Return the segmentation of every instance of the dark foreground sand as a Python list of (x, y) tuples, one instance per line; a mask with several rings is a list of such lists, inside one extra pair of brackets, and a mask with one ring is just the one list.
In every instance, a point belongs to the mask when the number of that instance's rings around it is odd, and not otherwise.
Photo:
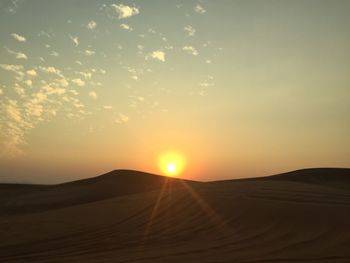
[(260, 179), (242, 180), (202, 183), (172, 179), (131, 171), (117, 171), (98, 177), (55, 186), (0, 185), (0, 262), (262, 262), (350, 262), (350, 169), (310, 169)]

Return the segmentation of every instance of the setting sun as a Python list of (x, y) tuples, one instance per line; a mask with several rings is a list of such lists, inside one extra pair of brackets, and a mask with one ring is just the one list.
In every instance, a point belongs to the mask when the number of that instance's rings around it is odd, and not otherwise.
[(161, 154), (158, 160), (158, 164), (161, 171), (164, 175), (171, 176), (177, 176), (182, 173), (183, 170), (185, 166), (185, 159), (183, 155), (177, 152), (168, 152)]

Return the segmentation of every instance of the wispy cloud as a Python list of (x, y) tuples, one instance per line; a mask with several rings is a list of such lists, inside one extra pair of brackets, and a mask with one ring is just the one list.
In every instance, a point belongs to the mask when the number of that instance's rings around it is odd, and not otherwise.
[(16, 33), (12, 33), (11, 36), (16, 40), (19, 42), (26, 42), (26, 38), (25, 37), (20, 35)]
[(91, 50), (85, 50), (84, 53), (85, 55), (90, 56), (94, 55), (95, 53), (95, 51)]
[(118, 115), (115, 119), (115, 122), (119, 124), (128, 122), (129, 121), (129, 117), (122, 113), (118, 113)]
[(34, 77), (37, 76), (37, 72), (33, 69), (32, 70), (28, 70), (26, 71), (27, 75)]
[(78, 37), (74, 37), (70, 35), (69, 36), (71, 40), (72, 40), (76, 47), (77, 46), (79, 45), (79, 38)]
[(9, 54), (14, 55), (16, 59), (26, 59), (24, 60), (28, 59), (27, 55), (21, 52), (16, 52), (12, 50), (5, 47), (5, 48)]
[(22, 65), (18, 65), (4, 64), (0, 64), (0, 67), (4, 69), (5, 70), (15, 72), (21, 71), (23, 68), (23, 66)]
[(75, 78), (77, 79), (72, 79), (71, 82), (81, 87), (84, 86), (85, 86), (85, 82), (79, 78)]
[(58, 69), (52, 66), (46, 67), (44, 67), (40, 66), (39, 68), (44, 72), (48, 73), (52, 73), (58, 75), (58, 76), (62, 76), (61, 71)]
[(92, 73), (90, 72), (78, 72), (76, 73), (82, 76), (87, 80), (90, 80), (92, 77)]
[(192, 26), (188, 25), (184, 27), (184, 31), (186, 31), (189, 37), (190, 36), (194, 36), (194, 35), (196, 31)]
[(24, 97), (25, 93), (25, 89), (21, 87), (18, 83), (15, 83), (15, 85), (14, 89), (17, 94), (21, 97)]
[(118, 14), (118, 18), (121, 19), (127, 18), (135, 15), (139, 14), (139, 9), (135, 7), (121, 4), (117, 5), (115, 4), (110, 5), (112, 6), (117, 13)]
[(197, 4), (194, 8), (194, 11), (200, 14), (202, 14), (206, 13), (206, 11), (201, 5)]
[(0, 155), (6, 157), (12, 157), (18, 155), (22, 153), (21, 147), (26, 143), (24, 137), (27, 131), (32, 128), (32, 125), (28, 124), (24, 119), (23, 113), (20, 108), (19, 103), (15, 100), (8, 98), (0, 102), (0, 109), (3, 114), (1, 115), (0, 120), (1, 128), (0, 139)]
[(6, 111), (9, 117), (13, 120), (17, 122), (21, 122), (22, 121), (22, 117), (19, 109), (17, 105), (18, 104), (16, 100), (11, 100), (11, 98), (8, 102), (6, 109)]
[(156, 50), (158, 51), (154, 51), (150, 53), (147, 57), (151, 57), (152, 58), (160, 61), (165, 62), (165, 52), (164, 52), (160, 50)]
[(59, 53), (55, 51), (52, 51), (50, 54), (50, 56), (57, 57), (59, 56)]
[(58, 79), (55, 80), (55, 81), (59, 86), (66, 87), (70, 84), (69, 83), (62, 75), (62, 78)]
[(7, 11), (13, 14), (16, 13), (16, 12), (19, 7), (18, 2), (19, 4), (20, 0), (11, 0), (7, 9)]
[(193, 47), (191, 46), (185, 46), (181, 49), (192, 55), (197, 56), (199, 54), (197, 50)]
[(97, 99), (97, 95), (96, 92), (92, 91), (91, 92), (90, 91), (88, 95), (92, 98), (95, 99)]
[(120, 26), (121, 28), (126, 30), (131, 31), (133, 30), (133, 28), (126, 24), (121, 24)]
[(25, 75), (23, 71), (23, 66), (21, 65), (2, 64), (0, 64), (0, 68), (4, 69), (4, 70), (12, 72), (16, 74), (16, 78), (17, 80), (21, 80), (24, 76)]
[(91, 30), (95, 29), (97, 25), (97, 23), (93, 20), (92, 20), (87, 24), (87, 28)]
[(32, 87), (33, 82), (31, 81), (33, 80), (25, 80), (24, 82), (28, 87)]

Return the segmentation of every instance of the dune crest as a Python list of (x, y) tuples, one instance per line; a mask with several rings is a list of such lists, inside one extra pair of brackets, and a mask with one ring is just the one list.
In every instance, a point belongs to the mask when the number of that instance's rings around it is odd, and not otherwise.
[(202, 262), (350, 262), (350, 223), (350, 190), (349, 185), (350, 169), (328, 169), (306, 169), (268, 177), (243, 180), (233, 180), (204, 183), (164, 177), (130, 170), (117, 170), (97, 177), (56, 185), (45, 186), (0, 184), (1, 195), (0, 202), (0, 262)]

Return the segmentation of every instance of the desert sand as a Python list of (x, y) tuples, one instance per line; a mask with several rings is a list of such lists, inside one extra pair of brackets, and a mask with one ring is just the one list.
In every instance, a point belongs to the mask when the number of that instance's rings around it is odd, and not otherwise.
[(210, 182), (197, 182), (159, 176), (135, 171), (117, 170), (94, 178), (56, 185), (34, 185), (0, 184), (0, 262), (245, 262), (350, 262), (350, 169), (307, 169), (268, 177), (239, 180), (233, 180)]

